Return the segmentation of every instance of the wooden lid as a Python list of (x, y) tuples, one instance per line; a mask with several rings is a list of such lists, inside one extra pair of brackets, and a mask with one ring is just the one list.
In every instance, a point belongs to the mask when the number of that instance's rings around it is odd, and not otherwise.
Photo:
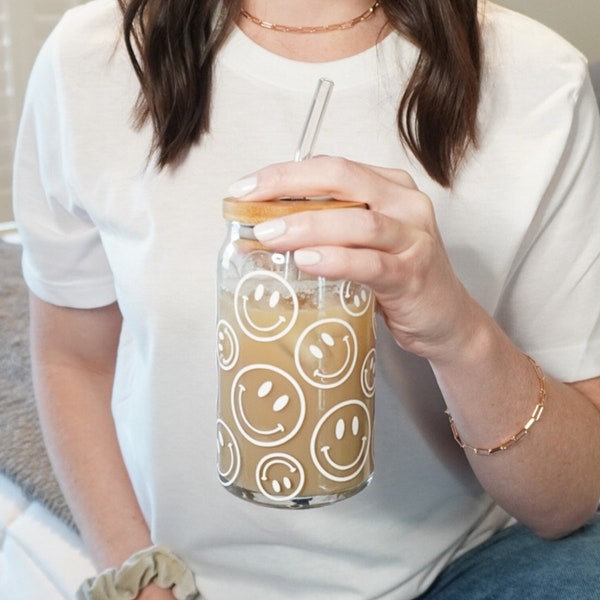
[(282, 199), (262, 201), (244, 201), (233, 198), (224, 198), (223, 203), (223, 215), (226, 220), (239, 222), (248, 225), (252, 225), (298, 212), (316, 210), (325, 210), (347, 208), (367, 208), (367, 204), (353, 201), (324, 200), (320, 199)]

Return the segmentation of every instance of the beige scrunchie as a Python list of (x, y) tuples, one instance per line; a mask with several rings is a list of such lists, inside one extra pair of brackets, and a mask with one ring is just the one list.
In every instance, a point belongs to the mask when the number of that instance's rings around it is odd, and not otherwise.
[(154, 582), (159, 588), (170, 589), (177, 600), (200, 600), (201, 596), (196, 586), (194, 574), (184, 562), (166, 548), (159, 546), (153, 546), (133, 554), (119, 569), (107, 569), (95, 577), (85, 580), (77, 591), (77, 600), (134, 600), (143, 588)]

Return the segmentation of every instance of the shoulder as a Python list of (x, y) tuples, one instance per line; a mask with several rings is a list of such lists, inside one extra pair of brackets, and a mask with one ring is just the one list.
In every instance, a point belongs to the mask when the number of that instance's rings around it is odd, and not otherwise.
[(93, 0), (66, 12), (45, 43), (38, 56), (30, 76), (22, 114), (19, 138), (24, 153), (32, 145), (36, 147), (46, 175), (60, 174), (69, 178), (70, 189), (77, 189), (79, 198), (89, 197), (89, 189), (94, 187), (94, 179), (102, 169), (115, 171), (134, 155), (142, 154), (146, 157), (149, 144), (146, 131), (142, 135), (132, 126), (131, 117), (139, 91), (139, 84), (123, 43), (121, 11), (117, 0)]
[(76, 41), (82, 41), (93, 42), (101, 36), (118, 32), (121, 25), (122, 15), (118, 0), (92, 0), (82, 4), (78, 5), (66, 11), (58, 24), (57, 29), (61, 36)]
[(36, 97), (54, 95), (54, 101), (65, 109), (72, 118), (77, 114), (85, 114), (89, 119), (89, 110), (101, 108), (104, 113), (114, 106), (120, 108), (122, 99), (127, 100), (132, 107), (139, 87), (123, 41), (122, 29), (122, 15), (118, 0), (93, 0), (67, 11), (46, 40), (38, 55), (29, 80), (28, 91), (29, 102), (40, 104)]
[(481, 15), (482, 27), (482, 35), (485, 57), (485, 74), (499, 77), (515, 88), (523, 87), (531, 89), (533, 85), (539, 85), (540, 91), (568, 87), (572, 95), (576, 97), (587, 76), (587, 61), (583, 54), (557, 33), (540, 23), (526, 16), (490, 2), (484, 2)]
[[(41, 55), (52, 61), (63, 72), (68, 73), (70, 69), (76, 69), (80, 76), (87, 70), (93, 69), (106, 65), (115, 54), (120, 45), (122, 26), (122, 20), (121, 11), (117, 0), (94, 0), (67, 10), (52, 32), (42, 50)], [(94, 75), (102, 76), (101, 72)]]

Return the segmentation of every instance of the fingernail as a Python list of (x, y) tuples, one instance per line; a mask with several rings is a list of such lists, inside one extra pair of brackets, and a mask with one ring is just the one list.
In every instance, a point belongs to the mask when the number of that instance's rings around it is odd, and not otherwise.
[(254, 236), (260, 241), (268, 241), (280, 236), (284, 233), (286, 228), (285, 223), (282, 219), (277, 219), (257, 224), (254, 228)]
[(306, 266), (313, 265), (317, 263), (321, 260), (321, 255), (319, 252), (312, 250), (296, 250), (294, 253), (294, 259), (295, 263), (299, 266)]
[(253, 176), (248, 176), (250, 177), (243, 178), (235, 182), (229, 186), (228, 193), (232, 196), (236, 198), (242, 197), (256, 189), (257, 185), (257, 177)]

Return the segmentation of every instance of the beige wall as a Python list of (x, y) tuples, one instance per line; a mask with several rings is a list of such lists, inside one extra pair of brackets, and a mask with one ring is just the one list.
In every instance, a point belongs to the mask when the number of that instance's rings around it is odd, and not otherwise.
[(600, 0), (496, 0), (497, 3), (526, 14), (544, 23), (562, 35), (583, 52), (591, 62), (600, 60)]
[(26, 81), (34, 59), (40, 46), (60, 16), (66, 9), (79, 3), (84, 0), (0, 0), (0, 222), (12, 220), (11, 199), (11, 178), (13, 149)]

